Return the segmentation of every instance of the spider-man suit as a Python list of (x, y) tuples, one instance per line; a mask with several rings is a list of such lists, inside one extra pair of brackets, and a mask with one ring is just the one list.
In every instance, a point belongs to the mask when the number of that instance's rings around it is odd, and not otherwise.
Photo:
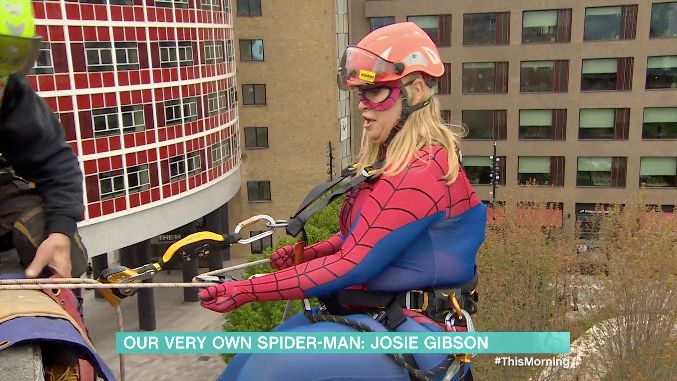
[[(291, 246), (282, 247), (271, 256), (273, 267), (286, 269), (252, 280), (227, 283), (202, 291), (201, 297), (214, 299), (202, 302), (206, 307), (219, 311), (227, 311), (247, 302), (326, 295), (347, 287), (356, 287), (377, 290), (397, 291), (458, 285), (467, 281), (474, 275), (475, 256), (484, 236), (487, 210), (475, 194), (461, 169), (454, 184), (448, 185), (443, 178), (447, 170), (447, 153), (440, 147), (434, 146), (420, 150), (406, 169), (397, 176), (381, 175), (376, 181), (363, 183), (348, 195), (339, 215), (341, 231), (325, 241), (306, 247), (303, 264), (291, 268), (293, 255)], [(382, 354), (238, 354), (217, 381), (263, 380), (280, 381), (314, 380), (371, 381), (411, 381), (406, 370)], [(354, 329), (337, 323), (325, 322), (310, 324), (302, 312), (281, 323), (274, 331), (311, 332), (315, 331), (348, 332)], [(419, 332), (442, 331), (442, 327), (425, 316), (405, 309), (408, 318), (395, 329), (402, 332)], [(432, 369), (445, 360), (446, 354), (414, 354), (417, 367), (424, 370)], [(383, 326), (368, 315), (354, 314), (349, 319), (363, 323), (375, 331), (386, 331)], [(458, 371), (451, 381), (457, 381), (462, 374)], [(440, 380), (445, 374), (440, 374), (433, 379)]]
[[(374, 182), (364, 182), (347, 197), (340, 211), (340, 232), (326, 241), (308, 247), (304, 253), (304, 263), (253, 279), (230, 282), (210, 287), (200, 292), (203, 307), (224, 313), (249, 302), (284, 300), (327, 295), (347, 287), (358, 287), (376, 291), (401, 291), (456, 286), (473, 278), (476, 253), (483, 240), (486, 220), (486, 209), (477, 197), (461, 168), (455, 183), (447, 185), (443, 175), (447, 172), (447, 152), (441, 146), (429, 146), (418, 151), (405, 170), (394, 176), (382, 175)], [(288, 248), (277, 251), (273, 264), (279, 268), (289, 264)]]

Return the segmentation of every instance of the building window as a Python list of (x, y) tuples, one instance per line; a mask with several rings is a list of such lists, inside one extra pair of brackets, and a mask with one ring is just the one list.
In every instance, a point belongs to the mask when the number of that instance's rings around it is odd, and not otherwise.
[(465, 139), (480, 140), (506, 140), (507, 134), (507, 114), (506, 110), (462, 110), (462, 123), (466, 126), (468, 133)]
[(519, 121), (519, 140), (565, 140), (566, 132), (566, 124), (567, 118), (566, 109), (549, 109), (545, 110), (520, 110)]
[(270, 201), (271, 199), (270, 181), (248, 181), (247, 184), (248, 202), (266, 201)]
[(170, 183), (184, 178), (186, 172), (184, 155), (179, 155), (181, 156), (176, 156), (169, 159)]
[(221, 9), (221, 0), (201, 0), (201, 9), (205, 10), (216, 11), (220, 11)]
[(92, 72), (109, 71), (113, 71), (112, 51), (110, 42), (90, 42), (85, 44), (85, 51), (87, 66), (87, 71)]
[(627, 140), (629, 132), (629, 119), (630, 109), (626, 108), (620, 108), (616, 109), (610, 108), (604, 109), (581, 109), (579, 115), (579, 125), (578, 136), (580, 140)]
[(161, 67), (164, 67), (189, 66), (194, 64), (193, 57), (193, 51), (192, 42), (188, 41), (165, 41), (160, 43), (160, 63)]
[(637, 12), (637, 5), (628, 5), (624, 6), (586, 8), (584, 26), (584, 41), (611, 40), (621, 40), (634, 39), (636, 34)]
[(229, 108), (233, 110), (237, 108), (237, 92), (234, 86), (227, 89), (228, 95)]
[(564, 186), (564, 157), (560, 156), (551, 157), (543, 156), (526, 157), (520, 156), (518, 159), (518, 183), (521, 185), (545, 185)]
[(145, 130), (145, 126), (144, 105), (133, 105), (131, 106), (122, 106), (121, 108), (122, 124), (123, 132), (127, 133), (130, 132), (136, 132)]
[(158, 7), (163, 7), (188, 8), (189, 4), (188, 0), (156, 0), (154, 4)]
[(201, 171), (202, 165), (202, 161), (201, 156), (199, 151), (194, 151), (196, 152), (191, 152), (186, 155), (186, 163), (188, 174), (188, 176), (192, 176), (197, 174)]
[(127, 172), (127, 177), (128, 181), (129, 191), (131, 193), (139, 192), (145, 190), (150, 189), (150, 174), (148, 164), (143, 165), (128, 167)]
[[(462, 164), (466, 173), (466, 175), (470, 183), (476, 185), (491, 185), (491, 179), (492, 164), (490, 156), (463, 156)], [(505, 157), (498, 157), (498, 179), (497, 184), (501, 185), (505, 185), (505, 169), (504, 165), (505, 161)]]
[(652, 4), (652, 8), (650, 30), (650, 37), (654, 38), (677, 37), (677, 2), (670, 2), (668, 3), (656, 3)]
[(239, 44), (241, 57), (241, 61), (264, 61), (264, 54), (263, 39), (240, 39)]
[(242, 84), (243, 102), (244, 105), (266, 105), (266, 84)]
[(237, 0), (237, 16), (245, 16), (249, 17), (262, 16), (261, 0)]
[(644, 186), (654, 188), (673, 188), (677, 187), (677, 157), (641, 157), (640, 162), (640, 176), (639, 180), (640, 186)]
[(99, 182), (100, 196), (101, 200), (112, 199), (124, 195), (124, 174), (122, 170), (115, 170), (117, 171), (104, 172), (98, 173)]
[(228, 107), (227, 94), (225, 91), (219, 91), (221, 92), (208, 94), (208, 115), (213, 116), (222, 114), (228, 111)]
[(395, 17), (393, 16), (387, 16), (383, 17), (371, 17), (369, 18), (370, 28), (370, 32), (384, 26), (394, 24), (395, 22)]
[(230, 159), (231, 153), (230, 145), (227, 141), (224, 141), (214, 144), (210, 147), (210, 157), (211, 167), (219, 166), (224, 161)]
[(139, 63), (138, 46), (136, 42), (116, 42), (115, 45), (116, 60), (117, 70), (139, 70)]
[(235, 58), (233, 57), (235, 57), (233, 45), (233, 40), (228, 39), (227, 41), (226, 39), (226, 58), (227, 62), (233, 62)]
[[(250, 243), (251, 247), (251, 254), (261, 254), (267, 249), (272, 247), (272, 235), (271, 235)], [(250, 238), (257, 235), (263, 233), (263, 231), (250, 231)]]
[(428, 34), (435, 44), (439, 47), (446, 47), (450, 46), (451, 34), (451, 15), (430, 15), (428, 16), (408, 16), (406, 20), (416, 24)]
[(205, 64), (215, 64), (224, 62), (224, 56), (223, 41), (207, 41), (204, 43), (205, 57)]
[(646, 80), (646, 89), (661, 89), (666, 88), (677, 89), (677, 56), (657, 56), (655, 57), (648, 57)]
[(530, 11), (523, 12), (522, 29), (522, 43), (568, 43), (571, 39), (571, 9), (560, 9), (556, 10)]
[(463, 45), (505, 45), (509, 44), (510, 24), (510, 12), (499, 12), (497, 13), (484, 13), (464, 14), (463, 19)]
[[(612, 206), (609, 204), (602, 204), (598, 205), (587, 203), (576, 203), (575, 207), (576, 223), (579, 230), (579, 238), (588, 240), (597, 238), (600, 228), (600, 220), (601, 216), (608, 214), (608, 209)], [(622, 203), (620, 206), (623, 207)]]
[(582, 64), (581, 87), (581, 91), (621, 90), (631, 90), (632, 78), (633, 57), (628, 57), (624, 58), (596, 59), (584, 59)]
[(644, 108), (642, 138), (645, 139), (677, 139), (677, 108), (673, 107), (661, 107), (657, 108)]
[(186, 98), (186, 99), (180, 100), (165, 101), (165, 121), (167, 125), (189, 122), (197, 120), (197, 100), (194, 98)]
[(117, 107), (110, 107), (112, 108), (93, 109), (92, 113), (94, 132), (94, 137), (101, 137), (119, 134), (120, 132), (118, 122)]
[(605, 187), (624, 188), (626, 181), (626, 163), (627, 161), (625, 157), (578, 157), (577, 178), (577, 186), (586, 186)]
[(38, 56), (34, 65), (29, 74), (50, 74), (54, 73), (53, 61), (52, 58), (51, 46), (49, 42), (41, 42)]
[(244, 129), (245, 131), (245, 148), (268, 148), (268, 127), (248, 127)]
[(521, 62), (520, 82), (520, 92), (568, 92), (568, 60), (556, 60), (554, 61), (525, 61)]
[(486, 94), (507, 93), (508, 71), (508, 62), (478, 62), (474, 63), (463, 63), (462, 85), (464, 94)]

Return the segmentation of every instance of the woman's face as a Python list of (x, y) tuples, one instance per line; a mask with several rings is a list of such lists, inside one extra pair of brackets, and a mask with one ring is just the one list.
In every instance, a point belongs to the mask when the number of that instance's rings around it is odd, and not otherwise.
[[(401, 116), (402, 110), (402, 98), (400, 94), (400, 82), (394, 82), (365, 87), (359, 89), (360, 99), (359, 106), (364, 123), (363, 125), (364, 131), (367, 137), (372, 143), (381, 144), (385, 142), (390, 135), (392, 130), (397, 124)], [(411, 94), (410, 104), (416, 104), (421, 100), (424, 83), (419, 77), (402, 85), (402, 88), (411, 86)]]
[[(363, 126), (365, 135), (372, 143), (381, 144), (387, 140), (392, 130), (396, 125), (401, 115), (402, 107), (402, 103), (398, 88), (386, 86), (380, 87), (375, 87), (363, 88), (359, 90), (361, 99), (359, 105), (364, 122)], [(389, 103), (392, 103), (388, 109), (381, 109)], [(392, 99), (395, 93), (398, 95), (396, 99)]]

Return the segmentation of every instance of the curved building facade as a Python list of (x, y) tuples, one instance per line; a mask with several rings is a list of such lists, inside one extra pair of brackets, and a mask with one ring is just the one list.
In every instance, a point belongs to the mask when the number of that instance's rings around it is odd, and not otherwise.
[(84, 176), (85, 215), (80, 230), (91, 257), (144, 240), (191, 222), (226, 203), (240, 187), (240, 161), (232, 18), (230, 0), (80, 0), (40, 1), (34, 0), (37, 32), (43, 39), (39, 58), (28, 79), (58, 116), (64, 128), (66, 139), (78, 156)]

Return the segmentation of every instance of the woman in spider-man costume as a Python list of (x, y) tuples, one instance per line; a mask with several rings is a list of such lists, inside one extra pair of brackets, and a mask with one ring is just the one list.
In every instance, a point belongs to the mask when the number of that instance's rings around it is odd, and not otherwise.
[[(474, 277), (476, 252), (484, 239), (486, 209), (470, 185), (459, 163), (458, 152), (459, 134), (443, 123), (433, 89), (444, 71), (437, 48), (425, 32), (414, 24), (406, 22), (379, 28), (368, 35), (355, 46), (348, 47), (339, 66), (338, 82), (341, 89), (356, 89), (360, 96), (359, 108), (364, 121), (363, 145), (357, 165), (358, 171), (384, 159), (382, 173), (376, 180), (363, 182), (348, 194), (340, 212), (340, 232), (328, 239), (305, 248), (303, 263), (294, 266), (291, 246), (281, 248), (271, 255), (271, 265), (277, 272), (252, 279), (225, 283), (200, 291), (203, 306), (214, 311), (227, 312), (251, 302), (284, 300), (317, 297), (326, 300), (348, 289), (402, 293), (411, 290), (450, 288), (466, 282)], [(410, 380), (408, 372), (385, 355), (276, 354), (272, 355), (238, 355), (228, 366), (220, 380)], [(404, 318), (394, 329), (398, 331), (444, 331), (444, 322), (435, 321), (425, 314), (403, 308)], [(281, 331), (350, 331), (351, 327), (331, 322), (311, 323), (300, 313), (275, 329)], [(385, 327), (369, 315), (351, 311), (352, 303), (338, 311), (330, 309), (331, 314), (345, 314), (377, 331), (386, 331)], [(447, 357), (442, 354), (413, 355), (413, 362), (421, 370), (434, 368)], [(443, 379), (444, 371), (432, 379)]]

